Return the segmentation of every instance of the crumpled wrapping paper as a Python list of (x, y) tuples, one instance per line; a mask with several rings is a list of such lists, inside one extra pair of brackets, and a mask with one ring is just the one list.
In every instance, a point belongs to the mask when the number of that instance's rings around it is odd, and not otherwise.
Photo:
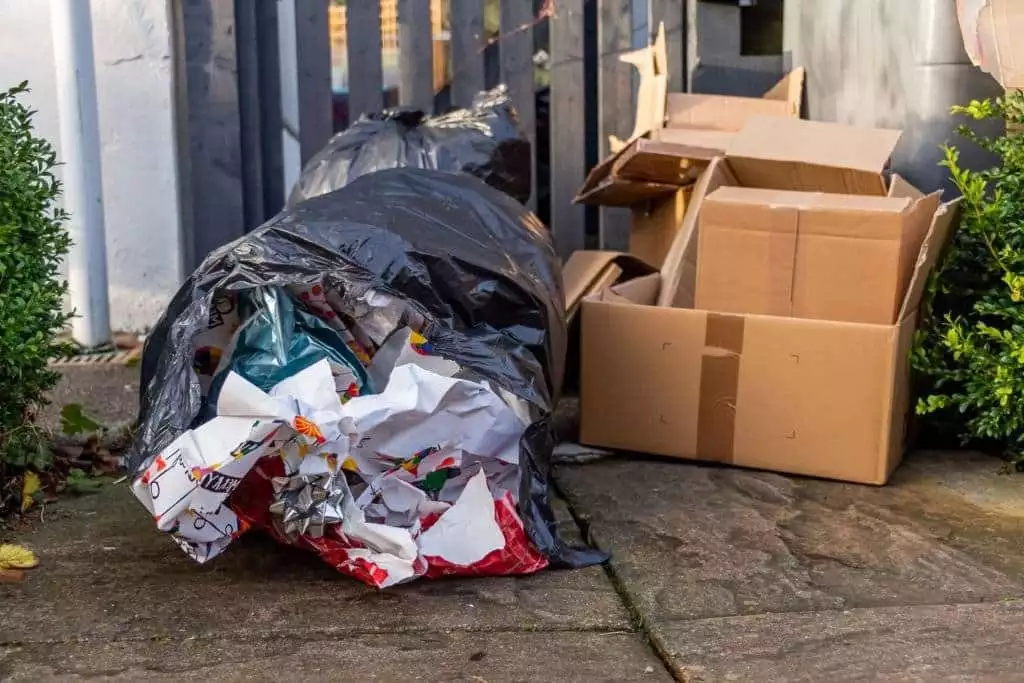
[(535, 572), (547, 565), (547, 558), (530, 545), (515, 507), (519, 474), (519, 441), (528, 423), (527, 410), (514, 397), (494, 391), (486, 382), (459, 377), (459, 364), (425, 353), (426, 339), (407, 327), (384, 339), (369, 368), (374, 382), (385, 383), (381, 393), (350, 397), (343, 403), (328, 360), (321, 360), (264, 392), (236, 372), (229, 371), (219, 392), (216, 417), (175, 439), (134, 482), (134, 491), (156, 520), (192, 558), (202, 563), (218, 555), (240, 534), (253, 527), (265, 528), (280, 541), (313, 549), (340, 570), (381, 588), (426, 575)]

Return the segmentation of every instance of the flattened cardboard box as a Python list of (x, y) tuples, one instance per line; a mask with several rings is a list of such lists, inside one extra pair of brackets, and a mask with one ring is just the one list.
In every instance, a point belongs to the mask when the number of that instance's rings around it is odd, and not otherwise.
[[(696, 272), (697, 218), (704, 197), (725, 182), (737, 182), (725, 159), (716, 160), (695, 188), (693, 203), (661, 273), (636, 278), (588, 297), (582, 305), (581, 442), (591, 445), (870, 484), (884, 484), (902, 456), (909, 399), (909, 355), (917, 313), (927, 278), (949, 237), (956, 214), (956, 204), (940, 205), (932, 218), (903, 299), (897, 325), (876, 325), (754, 315), (721, 314), (693, 309)], [(897, 178), (892, 190), (919, 199), (921, 194)]]
[(723, 186), (706, 197), (699, 215), (698, 266), (695, 307), (704, 310), (883, 324), (895, 323), (919, 250), (939, 201), (938, 194), (920, 199), (785, 191)]

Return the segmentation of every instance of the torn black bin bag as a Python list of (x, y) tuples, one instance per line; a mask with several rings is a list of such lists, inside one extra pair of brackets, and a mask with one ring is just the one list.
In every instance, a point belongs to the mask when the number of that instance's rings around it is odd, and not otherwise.
[(347, 129), (337, 134), (307, 163), (293, 189), (288, 202), (290, 207), (303, 200), (342, 188), (363, 175), (388, 168), (409, 167), (469, 173), (525, 204), (531, 193), (532, 167), (530, 143), (518, 128), (518, 119), (504, 85), (491, 90), (479, 93), (470, 108), (457, 110), (434, 117), (426, 117), (422, 111), (398, 108), (361, 118)]
[(135, 474), (184, 430), (197, 426), (205, 398), (195, 370), (197, 336), (218, 313), (213, 301), (226, 293), (240, 294), (267, 287), (307, 286), (314, 282), (339, 293), (344, 308), (348, 294), (370, 288), (400, 299), (425, 320), (423, 329), (435, 352), (528, 403), (535, 418), (520, 441), (519, 511), (530, 538), (555, 566), (577, 567), (604, 561), (603, 553), (567, 547), (558, 537), (548, 499), (548, 469), (553, 445), (552, 412), (562, 381), (566, 348), (566, 327), (560, 263), (545, 227), (521, 204), (470, 175), (409, 168), (386, 170), (362, 177), (342, 189), (309, 200), (287, 210), (253, 232), (211, 254), (182, 286), (147, 340), (142, 361), (140, 427), (128, 467)]

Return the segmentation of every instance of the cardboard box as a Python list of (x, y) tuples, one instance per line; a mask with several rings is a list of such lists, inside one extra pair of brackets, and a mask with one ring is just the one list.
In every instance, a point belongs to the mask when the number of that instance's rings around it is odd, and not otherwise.
[(566, 303), (566, 316), (568, 327), (567, 357), (563, 385), (563, 392), (576, 394), (579, 388), (580, 329), (578, 312), (583, 300), (624, 280), (629, 280), (656, 272), (656, 268), (631, 255), (605, 251), (578, 251), (573, 253), (563, 266), (562, 274)]
[(704, 310), (883, 324), (896, 323), (903, 296), (912, 275), (916, 258), (940, 197), (883, 197), (770, 190), (723, 186), (706, 197), (700, 212), (695, 308)]
[[(956, 215), (957, 203), (937, 205), (902, 297), (896, 324), (871, 324), (711, 312), (693, 309), (697, 266), (698, 218), (705, 197), (722, 185), (739, 184), (727, 158), (715, 160), (695, 187), (692, 203), (660, 273), (634, 278), (585, 298), (581, 310), (581, 441), (590, 445), (870, 484), (884, 484), (902, 456), (909, 399), (909, 352), (925, 283), (949, 237)], [(923, 195), (897, 177), (888, 193), (920, 200)], [(773, 161), (798, 167), (800, 163), (775, 150)], [(803, 169), (793, 168), (795, 178), (807, 178)]]
[[(703, 204), (704, 197), (720, 187), (731, 186), (801, 192), (818, 192), (883, 197), (900, 193), (921, 194), (900, 178), (886, 179), (890, 158), (901, 135), (901, 131), (847, 126), (839, 124), (770, 117), (752, 117), (734, 137), (724, 155), (711, 164), (695, 186), (694, 195)], [(669, 306), (680, 291), (681, 268), (696, 265), (696, 255), (688, 259), (680, 252), (688, 242), (679, 239), (671, 248), (676, 251), (665, 255), (664, 262), (673, 266), (663, 271), (667, 281), (659, 296), (658, 305)], [(695, 222), (699, 209), (686, 217)]]
[(624, 141), (610, 135), (609, 146), (612, 154), (591, 170), (574, 201), (580, 203), (608, 206), (630, 206), (636, 202), (673, 194), (678, 187), (693, 183), (714, 157), (723, 153), (735, 132), (740, 130), (751, 116), (799, 117), (804, 77), (803, 68), (793, 70), (761, 98), (734, 97), (702, 94), (667, 93), (667, 60), (663, 25), (660, 26), (652, 46), (621, 55), (620, 60), (636, 67), (640, 76), (633, 133)]

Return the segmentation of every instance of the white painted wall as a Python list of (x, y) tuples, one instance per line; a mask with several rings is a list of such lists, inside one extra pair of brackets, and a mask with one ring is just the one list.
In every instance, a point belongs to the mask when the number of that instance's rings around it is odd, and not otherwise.
[[(116, 329), (141, 330), (154, 323), (184, 277), (173, 116), (171, 40), (167, 0), (92, 0), (93, 34), (98, 96), (112, 326)], [(37, 110), (37, 132), (51, 141), (60, 153), (60, 146), (49, 13), (47, 0), (0, 0), (0, 89), (28, 79), (33, 90), (27, 102)]]

